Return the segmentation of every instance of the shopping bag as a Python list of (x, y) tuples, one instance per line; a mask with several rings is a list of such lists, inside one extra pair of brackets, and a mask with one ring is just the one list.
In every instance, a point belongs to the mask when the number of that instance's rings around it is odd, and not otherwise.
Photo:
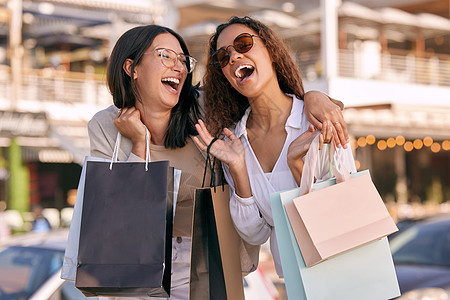
[[(213, 198), (212, 192), (210, 188), (196, 190), (194, 205), (194, 210), (192, 240), (191, 265), (190, 278), (190, 292), (189, 299), (193, 300), (208, 299), (227, 299), (227, 291), (225, 281), (224, 266), (222, 262), (217, 226), (214, 213)], [(230, 265), (231, 271), (236, 270), (237, 265), (238, 279), (241, 278), (239, 261), (235, 262), (234, 264)], [(224, 201), (228, 196), (225, 191), (215, 191), (219, 192), (213, 196), (222, 198)], [(242, 278), (236, 287), (239, 291), (239, 283), (242, 289)], [(236, 244), (235, 249), (239, 250)]]
[(256, 270), (259, 252), (259, 246), (253, 246), (244, 242), (237, 233), (232, 222), (229, 207), (230, 194), (228, 185), (215, 186), (215, 178), (214, 174), (215, 164), (210, 161), (208, 150), (203, 184), (208, 167), (210, 167), (211, 177), (210, 187), (196, 189), (194, 202), (190, 282), (190, 292), (189, 299), (193, 300), (214, 299), (244, 299), (243, 283), (242, 274)]
[(331, 173), (336, 177), (310, 186), (314, 178), (319, 152), (318, 147), (319, 141), (316, 137), (306, 155), (300, 188), (306, 187), (308, 193), (294, 199), (292, 209), (287, 209), (288, 216), (304, 259), (306, 266), (310, 267), (334, 256), (388, 235), (398, 230), (370, 177), (369, 171), (367, 170), (350, 175), (341, 161), (340, 157), (336, 155), (337, 164), (340, 165), (341, 173), (337, 169), (331, 160), (334, 156), (334, 147), (329, 147), (332, 151), (329, 155)]
[(170, 293), (173, 205), (172, 200), (173, 174), (169, 170), (169, 161), (149, 162), (147, 172), (143, 163), (115, 163), (111, 171), (108, 162), (87, 162), (82, 217), (80, 231), (77, 272), (75, 286), (87, 296), (149, 296), (168, 297)]
[(283, 272), (288, 298), (302, 300), (307, 299), (322, 300), (335, 299), (358, 300), (362, 299), (369, 300), (383, 300), (398, 297), (400, 293), (389, 245), (386, 237), (379, 239), (330, 259), (311, 267), (306, 267), (285, 209), (293, 199), (300, 195), (299, 187), (293, 190), (274, 193), (270, 195), (272, 211)]
[[(74, 247), (73, 239), (78, 240), (78, 249), (67, 248), (63, 266), (62, 277), (71, 280), (76, 276), (75, 285), (87, 296), (155, 296), (168, 297), (170, 292), (172, 227), (173, 219), (173, 201), (174, 171), (167, 161), (150, 162), (149, 141), (147, 133), (146, 162), (118, 162), (117, 157), (121, 137), (118, 133), (113, 155), (111, 160), (86, 158), (81, 177), (74, 212), (74, 217), (69, 234), (69, 247)], [(76, 275), (71, 274), (76, 268)], [(72, 263), (76, 263), (75, 269)]]
[(75, 281), (76, 277), (76, 270), (78, 262), (79, 234), (80, 230), (82, 209), (83, 205), (84, 188), (85, 184), (86, 166), (88, 161), (97, 161), (110, 162), (110, 160), (108, 159), (87, 156), (85, 159), (80, 176), (72, 217), (70, 225), (67, 243), (61, 273), (61, 278), (65, 280), (71, 281)]
[[(82, 213), (84, 192), (87, 162), (94, 161), (106, 162), (111, 163), (111, 160), (102, 158), (87, 156), (85, 159), (80, 176), (74, 208), (70, 226), (66, 248), (60, 277), (65, 280), (72, 281), (74, 282), (76, 278), (76, 270), (78, 263), (78, 254), (81, 217)], [(181, 170), (173, 169), (174, 184), (173, 189), (173, 211), (175, 214), (176, 203), (179, 187), (181, 175)]]

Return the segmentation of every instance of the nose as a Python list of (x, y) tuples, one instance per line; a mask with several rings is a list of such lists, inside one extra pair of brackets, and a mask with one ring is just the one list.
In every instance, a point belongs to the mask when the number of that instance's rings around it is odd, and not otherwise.
[(229, 63), (232, 64), (236, 62), (237, 60), (242, 58), (242, 54), (236, 51), (234, 47), (231, 44), (227, 49), (227, 51), (230, 57)]
[(181, 59), (179, 56), (178, 59), (177, 59), (175, 64), (172, 69), (175, 71), (180, 72), (187, 72), (187, 68), (181, 60)]

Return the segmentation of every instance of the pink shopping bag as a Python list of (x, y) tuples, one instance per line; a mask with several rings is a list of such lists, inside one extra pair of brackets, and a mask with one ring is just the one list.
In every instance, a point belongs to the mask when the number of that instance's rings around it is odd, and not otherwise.
[[(337, 158), (342, 174), (330, 163), (332, 174), (337, 177), (312, 185), (318, 153), (318, 139), (315, 139), (306, 156), (301, 188), (309, 192), (297, 198), (289, 205), (285, 206), (292, 227), (306, 265), (310, 267), (332, 257), (388, 235), (398, 230), (371, 179), (368, 170), (351, 175)], [(334, 156), (334, 151), (331, 152), (330, 159)]]

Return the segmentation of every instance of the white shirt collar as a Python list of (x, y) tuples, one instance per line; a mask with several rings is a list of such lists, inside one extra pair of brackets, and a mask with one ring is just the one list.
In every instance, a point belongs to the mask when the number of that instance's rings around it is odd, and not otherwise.
[(290, 115), (287, 120), (286, 123), (286, 127), (291, 127), (296, 129), (300, 129), (302, 126), (302, 116), (304, 108), (304, 104), (303, 100), (298, 99), (296, 96), (288, 94), (288, 96), (293, 97), (293, 102)]
[[(286, 127), (290, 127), (298, 129), (302, 128), (301, 127), (302, 119), (302, 115), (304, 107), (303, 101), (298, 99), (295, 95), (287, 94), (289, 97), (293, 97), (293, 102), (290, 114), (286, 122)], [(248, 107), (240, 121), (236, 123), (234, 134), (239, 138), (246, 133), (246, 125), (249, 115), (251, 111), (251, 107)]]

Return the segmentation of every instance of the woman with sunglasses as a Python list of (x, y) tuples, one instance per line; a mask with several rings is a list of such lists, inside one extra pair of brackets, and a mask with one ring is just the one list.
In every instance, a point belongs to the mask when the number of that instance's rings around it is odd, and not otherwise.
[[(146, 128), (150, 136), (150, 156), (152, 161), (169, 160), (170, 165), (182, 171), (173, 229), (173, 258), (171, 299), (188, 299), (189, 291), (190, 239), (192, 227), (192, 216), (194, 189), (201, 187), (205, 160), (204, 153), (193, 143), (192, 136), (197, 135), (195, 124), (201, 116), (198, 100), (199, 93), (192, 83), (192, 72), (197, 61), (190, 56), (185, 43), (179, 35), (170, 29), (155, 25), (132, 28), (122, 35), (117, 42), (108, 61), (107, 74), (107, 84), (113, 98), (114, 105), (97, 113), (88, 124), (91, 155), (106, 158), (111, 158), (118, 130), (122, 138), (118, 159), (122, 161), (141, 161), (145, 159), (145, 144)], [(307, 102), (320, 103), (320, 105), (310, 105), (316, 118), (335, 116), (336, 107), (323, 93), (309, 93)]]
[[(230, 211), (235, 226), (240, 236), (250, 244), (261, 245), (269, 239), (277, 273), (282, 277), (281, 261), (279, 256), (269, 198), (270, 193), (295, 188), (300, 183), (303, 166), (303, 158), (316, 134), (315, 128), (308, 120), (303, 99), (305, 95), (299, 70), (294, 63), (283, 41), (278, 37), (265, 25), (248, 17), (240, 18), (234, 17), (226, 23), (218, 26), (210, 40), (209, 49), (210, 56), (204, 81), (206, 120), (210, 133), (201, 120), (196, 126), (199, 136), (194, 138), (198, 146), (205, 151), (210, 144), (210, 153), (222, 161), (226, 179), (230, 186)], [(328, 175), (327, 153), (322, 145), (333, 137), (346, 167), (351, 171), (356, 170), (350, 147), (339, 140), (336, 128), (342, 130), (341, 120), (331, 119), (323, 122), (320, 134), (321, 161), (318, 179), (326, 179)], [(212, 138), (219, 135), (223, 132), (225, 136), (224, 140)], [(226, 127), (234, 127), (232, 131)]]

